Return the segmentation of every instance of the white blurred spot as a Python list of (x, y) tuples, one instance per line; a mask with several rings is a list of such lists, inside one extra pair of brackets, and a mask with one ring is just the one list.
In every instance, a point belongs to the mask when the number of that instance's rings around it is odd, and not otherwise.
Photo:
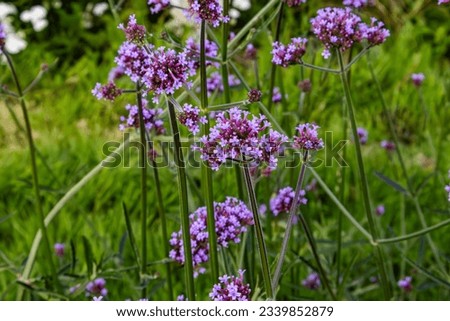
[(109, 7), (108, 3), (104, 2), (99, 3), (95, 4), (92, 11), (95, 16), (101, 16), (107, 11)]

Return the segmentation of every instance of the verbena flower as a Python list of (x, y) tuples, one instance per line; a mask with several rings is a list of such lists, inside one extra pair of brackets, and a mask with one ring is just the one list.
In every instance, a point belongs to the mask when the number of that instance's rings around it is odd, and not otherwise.
[[(239, 243), (240, 241), (239, 235), (247, 230), (247, 226), (254, 224), (252, 213), (242, 201), (232, 197), (227, 197), (225, 202), (220, 203), (214, 202), (215, 229), (217, 237), (217, 246), (228, 247), (230, 242)], [(196, 275), (206, 272), (204, 268), (199, 265), (209, 260), (209, 249), (207, 225), (207, 211), (206, 207), (201, 207), (189, 216), (190, 220), (190, 233), (193, 264)], [(173, 247), (168, 256), (179, 263), (184, 264), (184, 249), (182, 237), (182, 230), (173, 233), (169, 244)]]
[(117, 56), (115, 57), (115, 61), (118, 67), (122, 68), (123, 72), (135, 83), (141, 80), (145, 75), (150, 67), (150, 63), (151, 63), (149, 54), (143, 46), (139, 46), (133, 43), (129, 42), (124, 42), (119, 48)]
[(274, 64), (279, 65), (283, 67), (287, 67), (292, 64), (296, 64), (300, 62), (302, 58), (306, 51), (307, 39), (299, 37), (297, 38), (292, 38), (290, 43), (287, 45), (282, 44), (282, 43), (277, 41), (273, 43), (273, 48), (271, 52), (273, 56), (272, 61)]
[(200, 130), (199, 123), (204, 124), (207, 122), (207, 118), (204, 116), (200, 116), (200, 110), (198, 107), (194, 107), (190, 104), (184, 104), (183, 107), (183, 111), (182, 112), (178, 114), (178, 119), (182, 125), (186, 126), (192, 134), (196, 135)]
[(125, 28), (123, 24), (119, 24), (118, 28), (124, 31), (127, 41), (134, 43), (141, 44), (144, 42), (146, 34), (146, 28), (142, 25), (137, 24), (136, 20), (135, 15), (129, 15), (129, 20), (126, 27)]
[(115, 67), (111, 69), (108, 76), (108, 82), (113, 82), (118, 79), (119, 79), (125, 75), (124, 69), (121, 67)]
[(357, 130), (357, 132), (359, 139), (361, 145), (365, 145), (367, 143), (368, 137), (368, 132), (365, 128), (361, 127), (358, 127)]
[(103, 296), (100, 296), (96, 297), (98, 296), (93, 296), (92, 301), (102, 301), (103, 300)]
[(0, 51), (1, 53), (1, 49), (4, 47), (6, 40), (6, 34), (4, 25), (1, 22), (0, 25)]
[[(190, 68), (195, 72), (196, 70), (200, 68), (200, 44), (195, 41), (191, 36), (186, 42), (186, 46), (184, 51), (188, 60), (190, 64)], [(211, 66), (220, 67), (220, 63), (212, 61), (207, 58), (217, 58), (219, 49), (217, 44), (214, 42), (206, 39), (205, 44), (205, 48), (206, 66)]]
[(65, 245), (61, 243), (56, 243), (55, 245), (54, 243), (54, 248), (55, 254), (59, 257), (63, 257), (64, 255), (65, 249)]
[(261, 101), (262, 93), (260, 90), (256, 89), (251, 89), (248, 93), (248, 101), (251, 103), (257, 102)]
[[(222, 92), (224, 91), (224, 87), (222, 79), (222, 75), (218, 72), (213, 72), (207, 79), (207, 90), (209, 95), (215, 92)], [(241, 84), (240, 80), (235, 76), (233, 74), (229, 74), (228, 77), (228, 83), (229, 87), (233, 87), (237, 86)]]
[[(144, 125), (147, 131), (154, 131), (156, 135), (160, 135), (165, 133), (164, 122), (159, 118), (163, 111), (159, 108), (154, 108), (150, 109), (146, 107), (148, 103), (146, 99), (142, 99), (143, 111), (142, 109)], [(120, 118), (120, 122), (119, 129), (123, 131), (127, 128), (139, 128), (139, 110), (137, 105), (128, 104), (124, 107), (128, 112), (128, 117), (122, 116)]]
[(352, 47), (354, 43), (362, 42), (366, 38), (370, 45), (377, 45), (383, 43), (389, 35), (389, 31), (384, 28), (384, 24), (374, 18), (370, 19), (372, 24), (368, 25), (362, 22), (360, 17), (353, 13), (350, 8), (338, 8), (329, 7), (317, 10), (317, 16), (311, 19), (312, 30), (319, 40), (324, 44), (325, 48), (321, 54), (326, 60), (331, 55), (330, 50), (337, 47), (342, 52)]
[(406, 292), (411, 292), (413, 288), (412, 283), (412, 277), (408, 276), (398, 281), (398, 286)]
[(307, 276), (307, 278), (302, 281), (302, 285), (308, 288), (309, 289), (314, 290), (319, 288), (321, 284), (319, 275), (317, 273), (313, 272)]
[(257, 50), (254, 46), (253, 44), (249, 43), (246, 47), (244, 54), (244, 57), (245, 59), (254, 60), (257, 58)]
[(96, 83), (96, 84), (94, 88), (91, 92), (98, 100), (103, 99), (113, 101), (119, 96), (122, 94), (122, 90), (116, 86), (114, 82), (109, 82), (109, 83), (105, 85), (101, 85), (100, 83)]
[(446, 185), (445, 188), (445, 190), (448, 194), (448, 200), (450, 203), (450, 185)]
[(147, 4), (148, 4), (150, 11), (152, 14), (156, 14), (160, 12), (164, 9), (170, 5), (170, 0), (148, 0)]
[(239, 270), (239, 277), (224, 275), (219, 278), (219, 283), (215, 284), (212, 290), (209, 294), (209, 297), (214, 301), (249, 301), (250, 299), (249, 295), (251, 291), (249, 284), (244, 284), (243, 275), (245, 271)]
[(343, 5), (355, 8), (360, 8), (368, 6), (373, 6), (375, 5), (375, 1), (373, 0), (344, 0), (343, 3)]
[(381, 204), (377, 206), (375, 212), (377, 216), (380, 216), (384, 215), (385, 211), (385, 208), (383, 204)]
[[(295, 196), (295, 191), (291, 187), (287, 186), (287, 187), (283, 188), (278, 191), (277, 195), (270, 200), (270, 208), (273, 214), (277, 216), (281, 213), (286, 212), (284, 213), (289, 213)], [(305, 190), (301, 190), (298, 201), (298, 206), (301, 204), (307, 204), (307, 200), (305, 196), (306, 194)]]
[(189, 6), (189, 14), (193, 17), (195, 21), (199, 23), (203, 20), (215, 27), (219, 26), (220, 23), (223, 22), (225, 23), (229, 21), (229, 17), (223, 17), (223, 9), (218, 0), (188, 0)]
[(188, 300), (185, 296), (184, 294), (181, 294), (177, 296), (177, 301), (188, 301)]
[(306, 0), (283, 0), (283, 2), (284, 2), (290, 7), (299, 6), (301, 4), (306, 3)]
[(390, 152), (394, 151), (396, 147), (394, 142), (386, 140), (382, 140), (384, 141), (381, 141), (380, 146), (387, 151)]
[(450, 3), (450, 0), (438, 0), (438, 5)]
[(296, 127), (298, 134), (294, 136), (294, 142), (293, 146), (300, 149), (307, 150), (318, 150), (323, 148), (324, 144), (322, 139), (318, 137), (318, 133), (317, 131), (320, 127), (315, 124), (305, 123), (306, 124), (301, 124)]
[(420, 87), (425, 79), (425, 75), (422, 73), (414, 73), (412, 74), (411, 75), (411, 79), (413, 83), (416, 87)]
[[(271, 125), (263, 115), (257, 116), (253, 116), (249, 119), (250, 113), (246, 111), (241, 111), (239, 108), (235, 107), (227, 111), (219, 113), (216, 118), (216, 125), (212, 128), (208, 136), (203, 136), (200, 140), (202, 146), (194, 149), (200, 150), (202, 160), (206, 161), (213, 170), (218, 170), (220, 166), (228, 160), (235, 160), (249, 162), (255, 166), (265, 163), (271, 168), (275, 170), (277, 163), (277, 155), (283, 143), (287, 141), (287, 137), (275, 131), (271, 130)], [(266, 129), (270, 129), (268, 135), (263, 133)]]
[(106, 283), (105, 279), (101, 278), (98, 278), (93, 281), (89, 282), (86, 286), (87, 295), (91, 295), (96, 296), (100, 295), (104, 297), (107, 295), (108, 291), (106, 288)]
[(300, 90), (305, 93), (307, 93), (311, 91), (312, 85), (310, 80), (308, 79), (304, 79), (306, 80), (299, 81), (297, 85)]
[(275, 103), (280, 103), (282, 100), (282, 95), (280, 91), (279, 87), (274, 87), (272, 95), (272, 102)]

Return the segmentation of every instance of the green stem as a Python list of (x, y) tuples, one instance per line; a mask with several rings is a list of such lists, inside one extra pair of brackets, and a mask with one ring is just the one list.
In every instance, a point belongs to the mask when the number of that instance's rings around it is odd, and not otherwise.
[[(336, 50), (338, 57), (339, 64), (341, 72), (341, 79), (344, 91), (348, 109), (352, 132), (354, 138), (358, 168), (361, 181), (364, 205), (366, 215), (369, 225), (369, 229), (372, 239), (377, 239), (378, 235), (376, 226), (374, 222), (373, 213), (371, 207), (368, 183), (364, 167), (364, 163), (362, 157), (360, 142), (357, 131), (357, 127), (353, 104), (344, 64), (340, 50)], [(375, 245), (375, 256), (380, 274), (381, 278), (381, 283), (384, 293), (385, 299), (388, 300), (392, 297), (392, 293), (383, 259), (382, 249)]]
[(282, 244), (281, 250), (277, 264), (272, 281), (272, 289), (275, 294), (279, 283), (281, 275), (282, 268), (285, 258), (294, 221), (294, 218), (298, 210), (298, 203), (305, 175), (308, 155), (307, 149), (304, 154), (303, 161), (298, 178), (297, 183), (295, 190), (295, 195), (290, 208), (287, 224)]
[[(269, 90), (267, 108), (270, 112), (272, 108), (273, 101), (272, 100), (273, 96), (273, 92), (275, 84), (276, 77), (277, 65), (273, 62), (271, 66), (270, 79)], [(274, 42), (280, 41), (279, 40), (281, 31), (283, 16), (284, 6), (284, 2), (282, 1), (280, 5), (280, 8), (278, 12), (277, 21), (275, 32)]]
[[(202, 162), (202, 179), (203, 193), (205, 197), (207, 212), (207, 225), (209, 246), (209, 250), (211, 261), (211, 275), (213, 284), (219, 279), (219, 268), (217, 246), (217, 239), (214, 208), (213, 197), (213, 190), (212, 171), (206, 162)], [(205, 44), (206, 40), (206, 22), (202, 20), (201, 24), (200, 47), (200, 66), (201, 88), (201, 110), (207, 110), (208, 104), (206, 69)], [(207, 117), (207, 121), (204, 125), (204, 135), (209, 135), (210, 128), (209, 121), (209, 117)]]
[(258, 206), (255, 193), (252, 179), (247, 164), (244, 164), (243, 167), (244, 175), (247, 188), (248, 195), (253, 216), (255, 224), (255, 229), (260, 257), (263, 275), (264, 284), (267, 298), (269, 300), (273, 300), (273, 294), (272, 287), (269, 264), (268, 263), (267, 251), (265, 243), (264, 238), (262, 227), (260, 220)]
[(190, 301), (195, 301), (195, 294), (193, 274), (193, 267), (191, 247), (190, 228), (188, 204), (188, 196), (186, 179), (185, 166), (182, 148), (180, 140), (180, 134), (176, 118), (176, 115), (173, 103), (167, 100), (169, 115), (174, 142), (174, 159), (177, 170), (178, 178), (178, 184), (180, 204), (180, 217), (182, 228), (182, 236), (184, 248), (184, 254), (185, 260), (184, 265), (187, 296)]
[(12, 60), (6, 50), (2, 50), (5, 56), (18, 92), (21, 107), (24, 119), (27, 139), (28, 141), (30, 156), (33, 183), (33, 187), (36, 199), (36, 207), (40, 220), (40, 227), (44, 240), (44, 246), (47, 253), (47, 258), (53, 281), (53, 287), (59, 288), (59, 281), (55, 265), (53, 259), (54, 253), (53, 253), (47, 230), (45, 223), (45, 218), (42, 205), (39, 184), (39, 179), (36, 161), (36, 150), (33, 138), (31, 124), (29, 118), (26, 104), (21, 86)]
[(146, 133), (143, 115), (142, 94), (140, 90), (140, 86), (138, 83), (137, 88), (137, 100), (139, 119), (140, 142), (139, 146), (140, 150), (139, 157), (139, 166), (141, 169), (141, 238), (142, 245), (141, 262), (142, 262), (141, 267), (140, 274), (142, 289), (142, 297), (147, 298), (146, 274), (147, 256), (147, 146)]

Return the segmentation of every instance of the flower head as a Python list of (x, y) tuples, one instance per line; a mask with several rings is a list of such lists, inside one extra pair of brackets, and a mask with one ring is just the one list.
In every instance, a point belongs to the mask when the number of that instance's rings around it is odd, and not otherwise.
[(253, 116), (249, 119), (250, 113), (246, 111), (241, 111), (239, 108), (235, 107), (227, 111), (219, 113), (216, 118), (216, 124), (211, 130), (209, 136), (203, 136), (200, 140), (202, 145), (199, 149), (201, 153), (201, 158), (209, 164), (213, 170), (218, 170), (221, 165), (225, 163), (228, 159), (249, 162), (256, 166), (262, 163), (267, 163), (272, 169), (276, 168), (277, 161), (276, 157), (283, 143), (287, 141), (288, 138), (271, 129), (268, 134), (262, 134), (266, 129), (270, 129), (271, 125), (263, 115), (257, 116)]
[(296, 127), (298, 134), (294, 138), (294, 147), (297, 148), (307, 150), (318, 150), (323, 148), (324, 144), (322, 139), (318, 137), (318, 133), (317, 131), (320, 127), (314, 124), (306, 123), (305, 124), (301, 124)]
[(246, 47), (244, 55), (245, 58), (251, 60), (255, 60), (257, 57), (257, 50), (254, 46), (253, 44), (249, 43)]
[(279, 87), (274, 87), (272, 95), (272, 102), (276, 104), (276, 103), (280, 103), (282, 100), (282, 95), (280, 91)]
[(101, 278), (98, 278), (93, 281), (89, 282), (86, 286), (86, 290), (88, 295), (90, 294), (91, 295), (96, 296), (100, 295), (104, 297), (107, 295), (108, 291), (106, 288), (106, 283), (105, 279)]
[(362, 33), (363, 38), (366, 39), (371, 46), (378, 45), (384, 43), (386, 39), (390, 36), (390, 33), (388, 29), (384, 28), (384, 23), (372, 17), (371, 20), (371, 24), (369, 25), (363, 24), (365, 23), (360, 24), (360, 29)]
[(170, 5), (170, 0), (148, 0), (147, 4), (148, 4), (151, 14), (156, 14), (160, 12), (164, 9)]
[(98, 100), (103, 99), (113, 101), (119, 96), (122, 94), (122, 90), (116, 86), (114, 82), (109, 82), (109, 83), (105, 85), (101, 85), (100, 83), (97, 83), (94, 88), (91, 92)]
[[(230, 242), (239, 243), (240, 241), (239, 235), (247, 230), (247, 226), (254, 224), (252, 214), (245, 204), (241, 201), (232, 197), (227, 197), (224, 203), (214, 203), (215, 229), (217, 236), (217, 245), (227, 248)], [(204, 273), (206, 270), (199, 265), (209, 260), (209, 248), (207, 227), (206, 223), (207, 217), (207, 212), (206, 207), (200, 207), (195, 212), (190, 215), (190, 230), (192, 257), (196, 275), (199, 273)], [(169, 257), (182, 264), (184, 263), (184, 249), (181, 230), (178, 232), (174, 232), (170, 241), (172, 248), (169, 254)]]
[[(222, 92), (224, 91), (224, 87), (222, 79), (222, 75), (218, 72), (213, 72), (207, 79), (207, 89), (208, 95), (209, 95), (215, 92)], [(229, 74), (228, 77), (228, 82), (229, 87), (233, 87), (237, 86), (241, 84), (240, 80), (235, 76), (233, 74)]]
[(398, 281), (398, 286), (403, 289), (407, 293), (412, 291), (413, 287), (411, 283), (412, 283), (412, 277), (408, 276)]
[(450, 3), (450, 0), (438, 0), (438, 5), (445, 4), (446, 4)]
[(229, 21), (229, 18), (223, 16), (223, 11), (222, 7), (219, 2), (219, 0), (188, 0), (189, 6), (189, 14), (194, 18), (197, 23), (199, 23), (203, 20), (215, 27), (219, 26), (220, 23), (223, 22), (225, 23)]
[(262, 92), (260, 90), (256, 89), (251, 89), (248, 93), (248, 101), (251, 103), (257, 102), (261, 101)]
[(299, 81), (297, 85), (300, 90), (305, 93), (307, 93), (311, 91), (312, 85), (310, 80), (308, 79), (304, 79), (306, 80)]
[(249, 284), (244, 284), (243, 275), (245, 271), (239, 270), (239, 277), (224, 275), (219, 278), (219, 283), (215, 284), (212, 290), (209, 294), (210, 298), (215, 301), (249, 301), (251, 297), (249, 297), (251, 290)]
[(115, 67), (111, 69), (108, 76), (108, 82), (113, 82), (118, 79), (119, 79), (125, 75), (124, 69), (121, 67)]
[[(200, 44), (195, 41), (191, 36), (186, 42), (186, 46), (184, 51), (188, 60), (190, 64), (190, 68), (195, 72), (200, 66)], [(217, 62), (211, 61), (212, 60), (207, 58), (217, 58), (219, 49), (218, 46), (215, 42), (206, 39), (205, 46), (206, 66), (213, 66), (218, 67), (221, 65)]]
[(396, 148), (395, 143), (387, 140), (383, 140), (382, 142), (381, 140), (380, 146), (384, 149), (389, 152), (393, 152), (395, 149)]
[(190, 104), (184, 104), (183, 107), (183, 112), (179, 114), (178, 115), (178, 119), (180, 123), (186, 126), (192, 134), (196, 135), (200, 130), (199, 123), (205, 124), (207, 122), (207, 118), (204, 116), (200, 116), (200, 110), (198, 107), (194, 107)]
[(411, 75), (411, 79), (413, 83), (416, 87), (420, 87), (425, 79), (425, 75), (422, 73), (414, 73), (412, 74)]
[(144, 26), (137, 24), (136, 20), (135, 15), (131, 15), (130, 14), (128, 23), (126, 27), (125, 28), (123, 24), (119, 24), (118, 28), (124, 31), (127, 41), (134, 43), (141, 44), (144, 42), (146, 34), (146, 30)]
[(117, 55), (115, 59), (116, 63), (131, 80), (136, 83), (142, 79), (150, 67), (150, 57), (147, 51), (142, 47), (130, 42), (124, 42), (120, 47)]
[(313, 272), (307, 276), (307, 278), (302, 281), (302, 285), (308, 288), (309, 289), (314, 290), (319, 288), (321, 284), (319, 275), (317, 273)]
[(361, 127), (358, 127), (357, 130), (357, 134), (361, 145), (365, 145), (367, 143), (368, 137), (368, 132), (365, 128)]
[(381, 204), (377, 206), (376, 209), (375, 213), (377, 216), (381, 216), (384, 215), (385, 211), (385, 208), (383, 204)]
[(290, 7), (299, 6), (299, 5), (304, 3), (307, 1), (305, 0), (282, 0)]
[(292, 64), (296, 64), (300, 62), (302, 58), (306, 51), (306, 47), (307, 39), (299, 37), (297, 38), (292, 38), (291, 41), (287, 46), (277, 41), (273, 43), (273, 48), (271, 52), (273, 56), (272, 63), (286, 67)]
[(1, 22), (0, 24), (0, 52), (3, 47), (4, 47), (6, 39), (6, 34), (4, 25)]
[(448, 200), (450, 203), (450, 185), (446, 185), (445, 188), (445, 190), (448, 194)]
[[(164, 134), (165, 130), (163, 121), (159, 118), (162, 113), (162, 109), (156, 108), (150, 109), (146, 107), (148, 102), (144, 99), (142, 99), (143, 110), (142, 111), (143, 115), (143, 119), (145, 128), (149, 131), (153, 130), (158, 135)], [(127, 128), (139, 128), (139, 110), (137, 105), (131, 105), (129, 104), (124, 107), (128, 112), (128, 117), (122, 116), (120, 118), (120, 122), (119, 129), (123, 131)]]
[(60, 243), (55, 243), (54, 245), (54, 249), (55, 253), (58, 257), (62, 257), (64, 256), (65, 246), (64, 244)]
[(375, 5), (375, 1), (373, 0), (344, 0), (343, 3), (344, 6), (347, 6), (355, 8), (360, 8), (368, 6), (373, 6)]
[[(289, 213), (295, 196), (295, 192), (290, 186), (283, 188), (278, 191), (277, 195), (270, 200), (270, 208), (273, 214), (276, 216), (281, 213), (286, 212), (284, 213)], [(306, 193), (305, 190), (301, 190), (298, 201), (298, 205), (303, 204), (307, 204), (307, 200), (305, 196)]]

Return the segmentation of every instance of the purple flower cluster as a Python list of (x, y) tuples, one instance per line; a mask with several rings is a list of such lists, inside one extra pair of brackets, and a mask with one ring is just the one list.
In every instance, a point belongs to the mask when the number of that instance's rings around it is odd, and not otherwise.
[(256, 89), (251, 89), (248, 93), (248, 102), (251, 103), (257, 102), (261, 101), (262, 93), (260, 90)]
[(375, 5), (375, 1), (373, 0), (344, 0), (343, 3), (344, 6), (347, 6), (355, 8), (360, 8), (368, 6), (373, 6)]
[(411, 292), (413, 288), (412, 283), (412, 277), (408, 276), (403, 279), (399, 280), (397, 284), (398, 284), (398, 286), (406, 292)]
[(183, 107), (183, 112), (179, 114), (178, 115), (178, 119), (181, 124), (187, 127), (192, 134), (196, 135), (199, 131), (200, 130), (199, 123), (205, 124), (207, 122), (207, 118), (204, 116), (200, 116), (200, 110), (198, 107), (194, 107), (190, 104), (184, 104)]
[(357, 130), (358, 137), (361, 145), (365, 145), (367, 143), (368, 137), (368, 132), (365, 128), (361, 127), (358, 127)]
[(384, 215), (385, 211), (385, 208), (383, 204), (381, 204), (377, 206), (375, 212), (376, 215), (379, 216), (380, 216)]
[(254, 60), (257, 58), (257, 50), (254, 46), (253, 44), (249, 43), (246, 47), (244, 54), (245, 59)]
[[(288, 186), (279, 190), (277, 195), (270, 200), (270, 208), (273, 214), (276, 216), (281, 213), (286, 212), (284, 213), (289, 213), (292, 205), (293, 200), (295, 196), (295, 192), (292, 188)], [(305, 190), (301, 190), (300, 195), (298, 201), (298, 205), (303, 204), (307, 204), (307, 200), (305, 196), (306, 193)]]
[(150, 11), (152, 14), (156, 14), (160, 12), (164, 9), (170, 5), (170, 0), (148, 0), (147, 4), (148, 4)]
[[(158, 108), (150, 109), (144, 106), (148, 105), (146, 99), (142, 99), (143, 109), (142, 111), (143, 115), (144, 125), (147, 131), (155, 130), (154, 131), (156, 135), (160, 135), (165, 133), (164, 122), (158, 117), (162, 114), (163, 110)], [(118, 128), (122, 131), (128, 128), (139, 128), (139, 110), (137, 105), (131, 105), (129, 104), (124, 107), (129, 112), (128, 117), (123, 116), (119, 117), (121, 122)]]
[[(450, 203), (450, 184), (445, 186), (445, 190), (448, 194), (448, 200)], [(448, 172), (448, 177), (450, 180), (450, 169)]]
[(275, 103), (280, 103), (282, 100), (282, 95), (280, 91), (279, 87), (274, 87), (272, 94), (272, 102)]
[(271, 52), (273, 56), (272, 61), (275, 65), (280, 65), (283, 67), (288, 67), (289, 65), (299, 63), (306, 51), (306, 47), (307, 39), (299, 37), (297, 38), (292, 38), (291, 41), (287, 46), (277, 41), (273, 43), (273, 48)]
[(311, 81), (309, 79), (305, 79), (303, 80), (298, 82), (297, 86), (302, 92), (307, 93), (311, 91), (312, 87)]
[(109, 82), (113, 82), (118, 79), (119, 79), (125, 75), (124, 69), (120, 67), (115, 67), (111, 69), (108, 76), (108, 80)]
[[(195, 41), (191, 36), (186, 42), (185, 51), (186, 56), (190, 64), (190, 68), (195, 72), (200, 66), (200, 44)], [(206, 40), (205, 42), (205, 46), (206, 66), (214, 66), (218, 68), (221, 65), (217, 62), (213, 62), (207, 58), (217, 58), (219, 49), (216, 43), (212, 41)]]
[(6, 39), (6, 34), (4, 25), (1, 22), (0, 25), (0, 51), (1, 53), (1, 49), (4, 47)]
[(105, 279), (101, 278), (98, 278), (93, 281), (89, 282), (86, 286), (87, 295), (91, 295), (96, 296), (100, 295), (104, 297), (107, 295), (108, 291), (106, 288), (106, 283)]
[(338, 8), (329, 7), (317, 10), (317, 16), (311, 19), (312, 31), (325, 46), (322, 56), (326, 59), (331, 55), (330, 49), (334, 48), (338, 48), (342, 51), (349, 49), (355, 43), (363, 42), (361, 41), (366, 38), (370, 45), (377, 45), (383, 43), (390, 34), (388, 30), (384, 28), (384, 24), (376, 19), (372, 18), (370, 26), (362, 22), (360, 17), (353, 13), (350, 8)]
[(144, 47), (128, 42), (124, 42), (120, 47), (118, 51), (118, 55), (116, 56), (115, 61), (119, 68), (121, 68), (126, 75), (130, 77), (133, 82), (137, 82), (141, 80), (145, 75), (150, 66), (151, 61), (148, 53)]
[[(252, 213), (242, 201), (232, 197), (227, 197), (224, 203), (214, 203), (215, 229), (217, 236), (217, 245), (227, 248), (230, 242), (239, 243), (240, 241), (239, 235), (247, 230), (247, 226), (254, 224)], [(209, 248), (207, 226), (207, 212), (206, 207), (200, 207), (195, 212), (190, 215), (190, 230), (193, 265), (196, 270), (196, 274), (205, 272), (204, 268), (199, 265), (209, 260)], [(184, 263), (184, 249), (182, 237), (182, 230), (172, 233), (172, 237), (170, 243), (173, 249), (169, 252), (169, 257), (182, 264)]]
[(249, 284), (244, 284), (243, 275), (245, 271), (239, 270), (239, 277), (224, 275), (219, 278), (219, 283), (214, 285), (212, 290), (209, 294), (209, 297), (214, 301), (249, 301), (251, 297), (249, 297), (251, 290)]
[(99, 84), (101, 83), (96, 83), (96, 84), (94, 88), (91, 92), (98, 100), (103, 99), (113, 101), (119, 96), (122, 94), (122, 90), (116, 86), (114, 82), (108, 82), (108, 84), (104, 85)]
[(317, 273), (313, 272), (307, 276), (307, 278), (302, 281), (302, 285), (308, 288), (309, 289), (314, 290), (319, 288), (321, 284), (319, 275)]
[(380, 146), (387, 151), (390, 152), (394, 151), (396, 147), (394, 142), (389, 141), (387, 140), (383, 140), (382, 142), (381, 140)]
[[(235, 107), (227, 111), (219, 113), (216, 118), (216, 124), (211, 130), (209, 136), (203, 136), (200, 140), (202, 147), (198, 148), (201, 152), (201, 156), (202, 160), (207, 161), (213, 170), (218, 170), (220, 166), (228, 160), (249, 161), (252, 165), (256, 166), (262, 163), (267, 163), (270, 168), (275, 169), (277, 164), (277, 155), (283, 143), (287, 141), (287, 137), (271, 129), (271, 125), (263, 115), (257, 116), (253, 116), (251, 120), (249, 119), (250, 113), (246, 111), (241, 111), (239, 108)], [(266, 129), (269, 129), (269, 133), (261, 135)]]
[(450, 3), (450, 0), (438, 0), (438, 5), (445, 4), (446, 4)]
[(219, 0), (188, 0), (189, 6), (189, 12), (190, 16), (194, 18), (197, 23), (199, 23), (203, 20), (210, 24), (214, 27), (218, 27), (221, 22), (227, 23), (229, 21), (229, 17), (223, 17), (223, 10), (221, 4), (220, 6)]
[(306, 0), (283, 0), (283, 2), (284, 2), (290, 7), (299, 6), (301, 4), (306, 3)]
[(64, 256), (65, 248), (64, 244), (60, 243), (55, 243), (54, 245), (54, 249), (55, 253), (58, 257), (62, 257)]
[[(213, 72), (207, 79), (207, 90), (209, 95), (215, 92), (222, 92), (224, 91), (224, 87), (222, 79), (222, 75), (218, 72)], [(228, 79), (229, 87), (233, 87), (237, 86), (241, 84), (240, 80), (235, 76), (231, 74), (229, 74)]]
[(315, 124), (306, 123), (304, 124), (300, 124), (296, 127), (298, 134), (294, 138), (294, 142), (293, 146), (300, 149), (307, 150), (318, 150), (323, 148), (324, 144), (322, 139), (318, 137), (318, 133), (317, 131), (320, 127)]
[(125, 28), (123, 24), (119, 24), (118, 28), (124, 31), (127, 41), (134, 43), (141, 44), (144, 42), (146, 34), (146, 28), (142, 25), (137, 24), (136, 20), (135, 15), (131, 15), (130, 14), (128, 23), (126, 27)]
[(411, 79), (413, 83), (416, 87), (420, 87), (425, 79), (425, 75), (422, 73), (414, 73), (412, 74), (411, 75)]

